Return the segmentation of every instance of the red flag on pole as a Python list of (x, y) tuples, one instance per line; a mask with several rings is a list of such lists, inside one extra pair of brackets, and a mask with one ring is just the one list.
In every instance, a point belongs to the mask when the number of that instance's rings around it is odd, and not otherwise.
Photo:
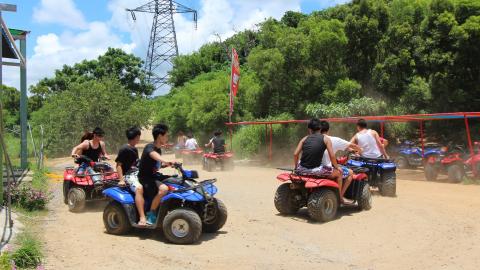
[(230, 100), (230, 104), (229, 119), (231, 123), (231, 117), (233, 113), (234, 101), (234, 96), (237, 96), (238, 86), (239, 88), (240, 72), (240, 67), (238, 58), (238, 54), (234, 48), (232, 48), (231, 59), (231, 73), (230, 90), (230, 94), (229, 96)]
[(240, 72), (240, 67), (238, 57), (238, 55), (235, 49), (233, 47), (232, 49), (232, 61), (231, 86), (232, 92), (234, 96), (237, 96), (238, 86), (239, 88)]

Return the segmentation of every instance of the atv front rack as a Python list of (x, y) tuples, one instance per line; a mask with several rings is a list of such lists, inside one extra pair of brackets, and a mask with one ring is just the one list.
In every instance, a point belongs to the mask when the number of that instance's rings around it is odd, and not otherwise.
[[(214, 178), (215, 179), (209, 179), (202, 181), (197, 184), (190, 187), (188, 187), (171, 191), (173, 193), (181, 193), (186, 191), (193, 190), (199, 188), (201, 188), (203, 192), (203, 187), (208, 184), (212, 184), (216, 182), (218, 180)], [(203, 193), (202, 195), (204, 195)]]

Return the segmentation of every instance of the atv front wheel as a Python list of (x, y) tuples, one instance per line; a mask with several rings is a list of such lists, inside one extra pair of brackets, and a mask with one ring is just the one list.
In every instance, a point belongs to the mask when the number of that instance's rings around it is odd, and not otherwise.
[(209, 233), (214, 233), (221, 229), (224, 225), (226, 223), (227, 217), (228, 216), (227, 209), (225, 205), (221, 200), (217, 199), (215, 199), (215, 211), (216, 211), (214, 219), (211, 220), (207, 222), (204, 221), (202, 227), (204, 232)]
[(296, 190), (290, 188), (290, 183), (284, 183), (277, 188), (274, 199), (274, 203), (276, 208), (280, 214), (290, 215), (291, 214), (295, 214), (302, 206), (297, 197), (297, 196), (301, 196), (300, 192)]
[(127, 216), (125, 211), (121, 205), (118, 202), (112, 201), (105, 208), (103, 214), (103, 220), (107, 233), (117, 235), (122, 235), (128, 233), (132, 227)]
[(86, 195), (84, 190), (80, 188), (76, 187), (73, 187), (69, 189), (68, 194), (68, 206), (70, 211), (75, 212), (79, 212), (83, 210), (85, 206)]
[(363, 186), (358, 202), (358, 206), (360, 210), (370, 210), (372, 207), (372, 197), (369, 184), (367, 183), (366, 182)]
[(456, 163), (456, 164), (451, 165), (449, 166), (447, 171), (449, 180), (455, 183), (459, 183), (463, 180), (464, 172), (462, 165)]
[(191, 244), (197, 242), (201, 234), (202, 230), (202, 222), (199, 216), (195, 211), (188, 209), (176, 209), (168, 213), (165, 217), (163, 223), (163, 230), (164, 234), (168, 241), (175, 244)]
[(425, 177), (427, 181), (436, 181), (438, 174), (438, 170), (434, 165), (430, 163), (426, 163), (424, 169)]
[(400, 169), (406, 169), (410, 166), (409, 165), (407, 158), (403, 156), (399, 156), (396, 160), (397, 167)]
[(384, 172), (382, 178), (383, 182), (379, 184), (378, 188), (381, 195), (384, 196), (394, 197), (396, 194), (396, 176), (395, 172), (391, 171), (392, 172)]
[(317, 190), (310, 194), (308, 201), (307, 207), (309, 216), (316, 221), (323, 222), (327, 222), (333, 220), (336, 216), (338, 205), (338, 196), (332, 190), (328, 189), (321, 189)]

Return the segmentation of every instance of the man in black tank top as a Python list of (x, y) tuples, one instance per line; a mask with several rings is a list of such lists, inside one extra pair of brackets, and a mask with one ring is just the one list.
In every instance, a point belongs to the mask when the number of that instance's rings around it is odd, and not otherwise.
[(214, 137), (210, 140), (208, 144), (205, 145), (206, 148), (211, 147), (212, 147), (214, 153), (220, 154), (221, 153), (225, 153), (225, 141), (222, 137), (221, 139), (222, 132), (221, 131), (217, 131), (214, 133)]
[[(318, 176), (324, 178), (336, 180), (339, 186), (339, 191), (342, 191), (342, 173), (336, 161), (335, 155), (334, 155), (330, 138), (321, 134), (321, 130), (322, 122), (329, 124), (325, 121), (321, 121), (317, 119), (311, 119), (308, 125), (309, 135), (300, 140), (294, 153), (294, 163), (296, 174), (311, 175)], [(322, 165), (322, 159), (326, 149), (333, 167)], [(302, 154), (299, 162), (300, 153)], [(343, 203), (343, 198), (341, 198), (341, 202)]]

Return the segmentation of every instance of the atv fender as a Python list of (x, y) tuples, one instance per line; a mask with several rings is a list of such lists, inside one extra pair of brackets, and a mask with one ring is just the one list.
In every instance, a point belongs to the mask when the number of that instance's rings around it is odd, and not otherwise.
[(360, 173), (358, 174), (354, 174), (353, 179), (353, 180), (360, 181), (367, 181), (368, 179), (368, 175), (365, 173)]
[(126, 189), (124, 189), (117, 187), (114, 187), (106, 189), (102, 192), (104, 196), (108, 197), (120, 203), (121, 204), (134, 204), (134, 197), (130, 191)]
[(378, 165), (384, 170), (391, 170), (395, 171), (396, 169), (396, 164), (392, 162), (387, 162), (389, 163), (382, 163)]
[[(194, 190), (188, 190), (184, 192), (171, 192), (162, 198), (162, 202), (165, 202), (169, 200), (176, 199), (183, 201), (195, 201), (193, 202), (205, 201), (205, 199), (202, 194), (199, 193)], [(211, 184), (207, 184), (203, 186), (205, 191), (208, 195), (213, 196), (217, 193), (218, 190), (215, 185)], [(179, 189), (184, 188), (181, 186), (171, 185), (175, 187), (173, 188)], [(197, 191), (200, 188), (196, 188)]]

